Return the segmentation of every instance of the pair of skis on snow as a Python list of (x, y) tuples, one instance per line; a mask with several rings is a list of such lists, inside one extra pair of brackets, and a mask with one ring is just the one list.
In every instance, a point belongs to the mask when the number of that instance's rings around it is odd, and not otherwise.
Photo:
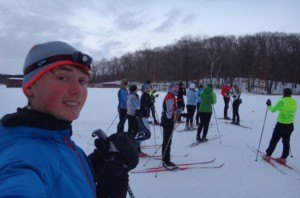
[[(258, 153), (263, 160), (264, 161), (273, 167), (274, 168), (279, 172), (283, 174), (284, 175), (286, 174), (286, 170), (285, 172), (281, 167), (284, 167), (297, 173), (300, 174), (300, 171), (297, 170), (290, 166), (291, 165), (281, 163), (275, 158), (271, 157), (270, 160), (264, 160), (263, 157), (266, 154), (261, 151), (256, 149), (257, 148), (251, 147), (248, 145), (248, 148), (254, 152), (257, 153), (258, 151)], [(276, 166), (279, 165), (281, 166)]]
[[(230, 124), (235, 126), (249, 129), (253, 129), (252, 128), (244, 125), (238, 124), (239, 125), (227, 122), (224, 123), (229, 124)], [(231, 121), (231, 119), (219, 118), (218, 119), (229, 121)]]
[[(162, 159), (162, 155), (156, 155), (158, 154), (151, 155), (144, 153), (143, 154), (143, 155), (138, 156), (141, 158), (147, 158), (152, 157), (154, 159), (161, 160)], [(186, 154), (184, 155), (172, 155), (172, 157), (186, 157), (190, 154)]]
[[(222, 163), (218, 165), (213, 165), (208, 166), (207, 164), (209, 164), (213, 163), (216, 159), (215, 157), (214, 159), (207, 161), (197, 162), (187, 163), (183, 163), (177, 164), (178, 168), (170, 170), (165, 169), (165, 168), (160, 166), (143, 169), (131, 171), (131, 173), (135, 174), (140, 173), (154, 173), (168, 171), (189, 170), (187, 169), (212, 169), (221, 168), (226, 163)], [(206, 166), (203, 166), (204, 165)]]

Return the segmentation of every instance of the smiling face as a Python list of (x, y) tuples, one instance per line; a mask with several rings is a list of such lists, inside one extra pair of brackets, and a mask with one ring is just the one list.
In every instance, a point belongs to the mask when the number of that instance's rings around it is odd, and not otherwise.
[(89, 76), (87, 73), (76, 67), (68, 65), (64, 65), (52, 70), (48, 72), (44, 75), (31, 86), (29, 90), (25, 93), (29, 99), (30, 103), (30, 108), (41, 112), (49, 114), (57, 118), (57, 119), (71, 121), (77, 119), (86, 100), (87, 96), (87, 85), (89, 80)]

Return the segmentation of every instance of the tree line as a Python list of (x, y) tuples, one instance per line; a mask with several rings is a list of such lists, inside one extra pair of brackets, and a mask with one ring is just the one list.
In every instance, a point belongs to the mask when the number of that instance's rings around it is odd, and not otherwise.
[(276, 81), (296, 83), (300, 83), (300, 34), (291, 34), (275, 32), (262, 32), (253, 35), (233, 36), (196, 37), (186, 36), (168, 45), (161, 47), (151, 48), (145, 45), (134, 52), (125, 54), (120, 57), (114, 57), (110, 59), (104, 59), (94, 62), (92, 69), (92, 82), (96, 83), (98, 82), (113, 81), (125, 78), (131, 81), (136, 81), (143, 82), (148, 79), (155, 82), (168, 81), (199, 81), (205, 78), (221, 78), (225, 79), (244, 78), (255, 78)]

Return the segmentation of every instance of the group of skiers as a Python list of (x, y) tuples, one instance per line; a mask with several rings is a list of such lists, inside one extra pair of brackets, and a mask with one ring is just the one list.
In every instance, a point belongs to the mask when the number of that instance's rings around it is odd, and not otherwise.
[[(92, 58), (60, 40), (34, 45), (29, 51), (25, 59), (23, 70), (24, 75), (22, 89), (28, 100), (28, 104), (14, 113), (3, 116), (0, 122), (0, 188), (1, 196), (8, 197), (98, 197), (116, 197), (125, 198), (129, 188), (128, 181), (128, 172), (136, 167), (139, 161), (139, 142), (150, 138), (151, 134), (148, 120), (151, 111), (154, 120), (153, 124), (158, 124), (155, 108), (155, 99), (158, 95), (151, 88), (151, 81), (147, 81), (142, 87), (142, 95), (140, 101), (137, 93), (138, 87), (132, 84), (127, 92), (128, 81), (122, 79), (122, 87), (118, 93), (119, 103), (118, 107), (119, 117), (117, 132), (108, 137), (103, 131), (99, 129), (93, 132), (95, 150), (87, 156), (82, 149), (72, 141), (72, 122), (78, 118), (87, 97), (87, 90), (90, 73)], [(192, 127), (195, 110), (197, 110), (196, 124), (199, 124), (196, 139), (200, 141), (206, 141), (209, 124), (216, 100), (216, 96), (211, 85), (199, 86), (196, 92), (194, 83), (190, 83), (187, 92), (182, 84), (173, 82), (169, 85), (167, 94), (164, 98), (160, 124), (163, 128), (162, 159), (162, 165), (167, 169), (173, 169), (177, 167), (171, 160), (170, 154), (174, 127), (182, 121), (182, 117), (186, 117), (186, 127)], [(289, 143), (291, 134), (294, 129), (293, 125), (297, 106), (296, 100), (291, 97), (292, 93), (291, 89), (286, 88), (283, 93), (283, 97), (274, 107), (269, 99), (266, 104), (271, 112), (279, 111), (277, 122), (264, 159), (269, 161), (279, 139), (282, 139), (284, 145), (282, 156), (277, 160), (281, 163), (286, 163), (286, 159), (289, 154)], [(238, 110), (241, 103), (241, 90), (235, 85), (232, 90), (229, 84), (221, 90), (225, 101), (224, 118), (229, 119), (227, 113), (231, 95), (233, 99), (233, 124), (239, 124), (240, 120)], [(183, 113), (185, 106), (183, 95), (187, 95), (187, 113)], [(124, 124), (128, 118), (128, 133), (124, 133)]]
[[(197, 129), (196, 140), (202, 142), (208, 141), (207, 135), (212, 114), (214, 110), (213, 105), (217, 103), (216, 95), (211, 84), (204, 86), (201, 83), (196, 91), (196, 86), (194, 82), (190, 82), (187, 89), (182, 82), (178, 83), (178, 84), (174, 82), (169, 85), (168, 92), (163, 101), (163, 107), (161, 121), (161, 125), (163, 129), (162, 157), (163, 165), (166, 169), (173, 169), (178, 167), (170, 160), (170, 150), (172, 142), (172, 137), (175, 124), (185, 123), (185, 130), (192, 130)], [(148, 119), (150, 116), (150, 109), (155, 107), (153, 100), (151, 102), (151, 96), (149, 96), (149, 92), (151, 92), (151, 81), (147, 81), (142, 87), (143, 94), (141, 100), (140, 109), (137, 101), (133, 109), (137, 112), (141, 111), (145, 120), (139, 125), (133, 124), (132, 117), (128, 116), (128, 132), (131, 132), (132, 126), (136, 126), (133, 136), (135, 136), (138, 141), (138, 145), (137, 147), (140, 153), (140, 156), (144, 156), (140, 149), (139, 142), (150, 138), (150, 131)], [(239, 107), (242, 102), (240, 89), (235, 83), (232, 87), (228, 80), (221, 89), (221, 95), (223, 96), (224, 104), (224, 120), (231, 120), (231, 124), (240, 125)], [(281, 136), (283, 138), (284, 148), (284, 152), (280, 160), (284, 162), (288, 154), (289, 142), (289, 138), (293, 127), (284, 125), (284, 128), (279, 123), (271, 140), (269, 148), (267, 150), (267, 154), (264, 158), (268, 160)], [(229, 104), (232, 100), (232, 120), (228, 115)], [(144, 135), (144, 133), (149, 134), (147, 138), (139, 139), (136, 131)], [(195, 112), (196, 112), (196, 124), (199, 128), (195, 128), (193, 124)], [(130, 97), (127, 97), (127, 102), (128, 108), (132, 103)], [(132, 86), (136, 92), (136, 85), (130, 85), (130, 95), (132, 91)], [(287, 90), (291, 89), (285, 89), (284, 97), (288, 97)], [(138, 101), (138, 97), (135, 91), (135, 100)], [(119, 97), (119, 107), (122, 100)], [(183, 113), (186, 107), (187, 113)], [(183, 117), (186, 117), (186, 121), (183, 121)], [(275, 109), (279, 110), (278, 104)], [(154, 114), (153, 119), (157, 122)], [(272, 111), (276, 111), (274, 109), (268, 108)], [(286, 104), (284, 108), (289, 108)], [(288, 133), (281, 131), (289, 131)], [(284, 137), (281, 133), (285, 133)], [(122, 87), (119, 92), (123, 89)]]

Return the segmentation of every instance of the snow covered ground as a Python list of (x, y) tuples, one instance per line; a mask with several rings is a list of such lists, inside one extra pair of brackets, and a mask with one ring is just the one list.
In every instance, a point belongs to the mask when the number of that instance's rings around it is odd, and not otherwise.
[[(246, 94), (242, 94), (243, 102), (240, 107), (241, 124), (252, 128), (251, 129), (234, 126), (220, 119), (215, 119), (213, 115), (207, 138), (216, 136), (218, 125), (222, 143), (218, 139), (190, 148), (189, 144), (195, 141), (196, 132), (176, 132), (185, 126), (181, 124), (174, 133), (171, 153), (173, 162), (180, 163), (206, 161), (216, 157), (215, 162), (210, 165), (226, 164), (220, 169), (194, 169), (182, 171), (164, 172), (158, 173), (156, 178), (154, 173), (138, 174), (130, 174), (130, 187), (137, 198), (161, 198), (176, 197), (196, 198), (200, 197), (213, 198), (236, 198), (240, 197), (247, 198), (280, 198), (284, 197), (295, 198), (300, 197), (300, 173), (288, 169), (282, 166), (276, 165), (287, 174), (284, 175), (259, 158), (255, 162), (256, 154), (249, 149), (247, 145), (257, 147), (262, 129), (266, 108), (265, 101), (270, 97), (274, 105), (281, 96), (273, 96)], [(77, 144), (83, 148), (88, 155), (93, 149), (93, 139), (90, 132), (100, 127), (106, 132), (117, 115), (117, 89), (102, 89), (90, 88), (88, 99), (79, 119), (73, 123), (74, 134), (73, 138)], [(23, 95), (21, 89), (0, 87), (1, 102), (0, 107), (0, 116), (14, 112), (17, 108), (26, 105), (26, 99)], [(288, 164), (300, 172), (300, 114), (298, 109), (294, 131), (291, 138), (291, 147), (293, 158), (288, 157)], [(277, 114), (268, 112), (261, 146), (261, 150), (265, 151), (271, 136), (276, 122)], [(144, 143), (144, 145), (155, 145), (155, 136), (158, 146), (162, 141), (161, 128), (152, 126), (152, 138)], [(219, 99), (215, 107), (216, 117), (221, 118), (224, 104), (219, 90), (215, 90)], [(160, 116), (164, 92), (160, 92), (156, 104), (157, 111)], [(279, 142), (273, 156), (279, 157), (282, 150), (282, 143)], [(153, 159), (145, 167), (158, 166), (161, 161)], [(136, 170), (143, 169), (147, 159), (142, 158)], [(108, 134), (115, 132), (118, 120), (117, 118), (108, 132)], [(142, 150), (149, 154), (153, 153), (154, 149), (149, 148)], [(300, 96), (294, 96), (300, 106)], [(188, 153), (188, 157), (179, 157)], [(232, 111), (230, 107), (229, 111), (231, 116)]]

